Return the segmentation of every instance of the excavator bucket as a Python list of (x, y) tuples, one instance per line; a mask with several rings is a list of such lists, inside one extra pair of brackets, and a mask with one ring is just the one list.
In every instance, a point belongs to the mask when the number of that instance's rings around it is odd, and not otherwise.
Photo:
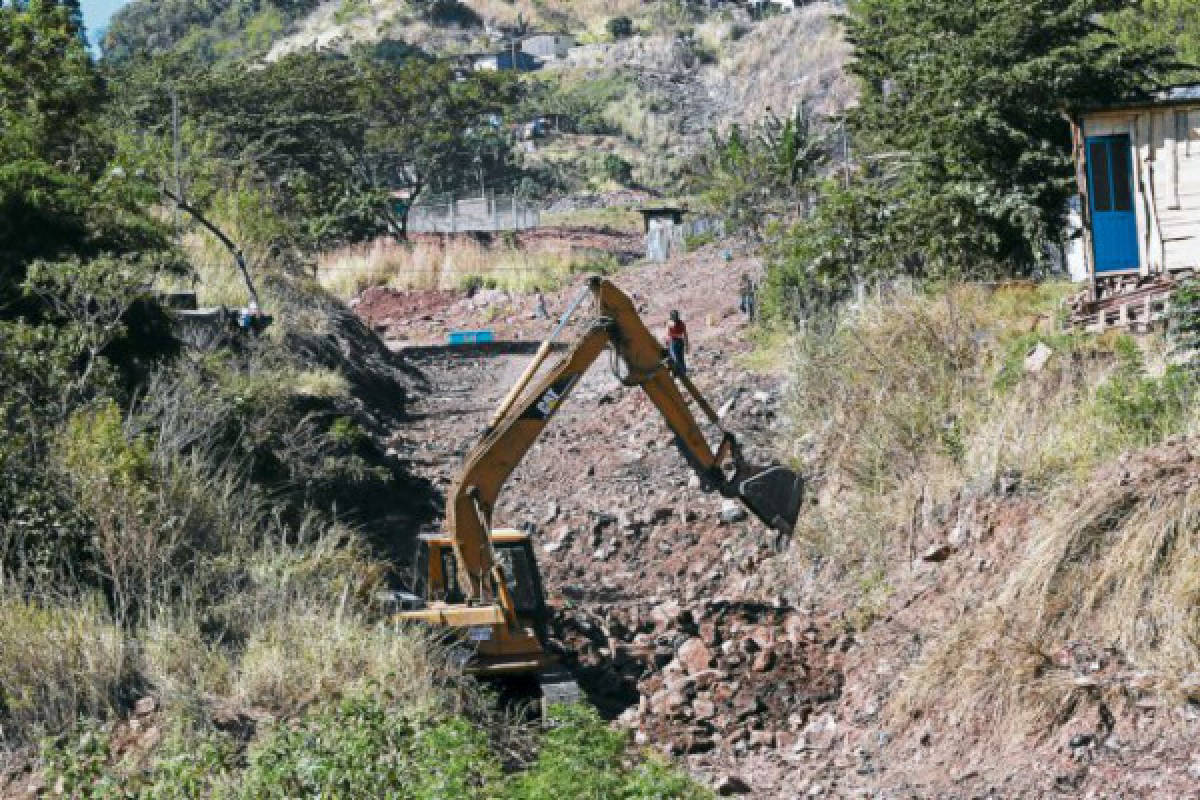
[(734, 483), (737, 494), (747, 508), (769, 527), (777, 531), (785, 541), (792, 535), (803, 499), (804, 481), (796, 471), (776, 465), (764, 468), (743, 468), (735, 478)]

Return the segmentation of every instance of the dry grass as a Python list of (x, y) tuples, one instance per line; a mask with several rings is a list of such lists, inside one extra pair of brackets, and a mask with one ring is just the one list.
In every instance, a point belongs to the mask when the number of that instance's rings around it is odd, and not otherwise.
[(297, 394), (310, 397), (331, 398), (346, 397), (349, 393), (349, 385), (344, 375), (334, 370), (313, 368), (296, 372), (291, 380), (293, 391)]
[(470, 7), (484, 19), (506, 25), (515, 24), (520, 18), (536, 26), (552, 28), (564, 26), (573, 32), (582, 27), (595, 34), (603, 33), (605, 23), (609, 18), (622, 15), (636, 18), (643, 12), (645, 4), (640, 0), (463, 0)]
[(38, 732), (60, 730), (82, 716), (104, 716), (120, 705), (122, 691), (128, 684), (135, 655), (127, 649), (125, 638), (97, 597), (73, 602), (35, 602), (6, 589), (0, 596), (0, 748), (6, 749), (34, 737)]
[(605, 208), (578, 209), (574, 211), (555, 213), (545, 213), (541, 215), (542, 224), (547, 227), (590, 227), (604, 229), (622, 233), (640, 234), (643, 226), (641, 214), (633, 209), (611, 207)]
[[(953, 726), (987, 722), (1003, 736), (1050, 729), (1067, 721), (1077, 710), (1100, 701), (1118, 709), (1143, 692), (1177, 701), (1200, 694), (1200, 506), (1200, 501), (1185, 474), (1152, 473), (1153, 481), (1120, 484), (1120, 471), (1107, 470), (1086, 490), (1064, 492), (1036, 527), (1037, 533), (1012, 569), (1000, 593), (979, 612), (964, 618), (941, 636), (895, 700), (893, 711), (902, 718), (914, 709), (936, 703), (950, 714)], [(1098, 653), (1107, 668), (1096, 684), (1079, 679), (1072, 650)]]
[(742, 38), (724, 45), (725, 54), (713, 80), (730, 108), (738, 111), (732, 121), (755, 122), (770, 108), (781, 114), (787, 114), (795, 104), (807, 99), (813, 103), (818, 112), (835, 118), (856, 102), (857, 92), (853, 80), (843, 69), (851, 53), (836, 17), (840, 10), (833, 3), (817, 2), (789, 14), (779, 15), (756, 25)]
[(575, 273), (592, 269), (606, 270), (611, 267), (611, 255), (565, 247), (527, 249), (499, 242), (491, 247), (464, 237), (407, 244), (381, 239), (370, 244), (345, 248), (323, 255), (318, 262), (318, 280), (327, 291), (348, 300), (370, 286), (387, 286), (398, 289), (461, 289), (475, 284), (518, 291), (555, 287)]
[(424, 639), (414, 633), (383, 624), (369, 626), (356, 621), (329, 617), (328, 609), (316, 608), (306, 613), (301, 609), (255, 629), (238, 664), (233, 694), (243, 706), (290, 711), (298, 705), (375, 685), (387, 686), (389, 691), (417, 714), (432, 711), (440, 704), (433, 680), (440, 669)]
[[(988, 494), (1004, 480), (1017, 480), (1026, 488), (1050, 489), (1073, 482), (1107, 458), (1137, 443), (1130, 431), (1108, 424), (1096, 410), (1098, 388), (1112, 375), (1118, 362), (1117, 339), (1028, 334), (1064, 293), (1062, 287), (1010, 288), (994, 291), (962, 286), (934, 296), (903, 295), (873, 302), (834, 328), (818, 326), (793, 342), (795, 455), (822, 476), (820, 507), (802, 518), (798, 534), (815, 550), (850, 568), (853, 575), (869, 574), (899, 559), (916, 508), (944, 505), (961, 492)], [(1055, 354), (1040, 372), (1028, 375), (1023, 369), (1024, 348), (1040, 338), (1050, 342)]]
[(214, 558), (201, 569), (207, 583), (214, 573), (228, 572), (230, 589), (216, 605), (195, 603), (192, 599), (210, 591), (179, 575), (180, 597), (155, 609), (135, 635), (141, 645), (137, 671), (169, 710), (218, 705), (224, 710), (265, 711), (279, 716), (294, 713), (312, 703), (372, 685), (386, 686), (399, 702), (421, 713), (447, 700), (440, 688), (448, 674), (441, 654), (421, 634), (378, 621), (368, 603), (385, 569), (369, 558), (353, 532), (334, 525), (328, 529), (292, 532), (258, 550)]
[[(873, 301), (835, 326), (819, 325), (794, 341), (794, 415), (798, 428), (796, 455), (816, 478), (821, 503), (802, 516), (797, 538), (817, 559), (792, 565), (791, 582), (817, 599), (833, 593), (850, 603), (849, 618), (865, 627), (887, 607), (891, 587), (911, 579), (912, 542), (949, 524), (937, 509), (954, 509), (963, 499), (997, 497), (1015, 489), (1024, 506), (1043, 516), (1028, 526), (1033, 535), (1012, 560), (1002, 564), (995, 595), (962, 599), (975, 608), (944, 629), (933, 623), (921, 632), (927, 644), (922, 662), (905, 676), (891, 706), (893, 722), (903, 728), (918, 710), (944, 728), (995, 731), (998, 742), (1054, 728), (1097, 700), (1119, 705), (1144, 690), (1177, 698), (1200, 691), (1200, 502), (1186, 457), (1177, 446), (1164, 456), (1138, 449), (1178, 432), (1196, 432), (1200, 418), (1193, 404), (1178, 404), (1169, 380), (1157, 384), (1166, 402), (1112, 403), (1112, 387), (1132, 393), (1141, 377), (1125, 378), (1131, 360), (1147, 359), (1149, 375), (1157, 373), (1166, 351), (1160, 338), (1138, 344), (1116, 333), (1097, 336), (1041, 332), (1065, 287), (1051, 286), (986, 289), (960, 286), (932, 295), (905, 294)], [(1095, 686), (1060, 655), (1072, 648), (1088, 650), (1111, 666)], [(1025, 369), (1025, 354), (1039, 340), (1054, 351), (1040, 371)]]

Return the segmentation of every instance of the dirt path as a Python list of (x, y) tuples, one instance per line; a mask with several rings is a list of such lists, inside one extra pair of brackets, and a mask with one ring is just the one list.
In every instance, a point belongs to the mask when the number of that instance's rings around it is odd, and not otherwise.
[[(980, 500), (960, 554), (942, 563), (917, 563), (892, 577), (894, 590), (877, 623), (864, 630), (847, 622), (846, 598), (822, 594), (819, 608), (789, 606), (784, 597), (796, 597), (786, 560), (770, 549), (768, 532), (755, 520), (722, 519), (722, 499), (699, 491), (655, 409), (638, 392), (622, 388), (600, 359), (513, 475), (497, 508), (496, 525), (533, 528), (541, 568), (556, 615), (552, 643), (596, 706), (644, 743), (670, 754), (723, 793), (759, 798), (880, 797), (1194, 796), (1200, 758), (1189, 756), (1199, 715), (1187, 705), (1177, 726), (1155, 706), (1123, 705), (1115, 736), (1075, 735), (1096, 728), (1082, 711), (1063, 736), (1014, 739), (998, 749), (991, 731), (956, 727), (952, 708), (929, 708), (925, 719), (898, 724), (883, 712), (933, 631), (966, 613), (980, 597), (991, 596), (1028, 538), (1037, 514), (1020, 494)], [(533, 299), (483, 291), (471, 298), (451, 293), (373, 298), (373, 324), (403, 333), (407, 356), (431, 384), (392, 443), (414, 473), (445, 492), (461, 458), (552, 323), (533, 317)], [(768, 460), (782, 436), (783, 369), (748, 369), (749, 330), (735, 307), (739, 274), (759, 269), (753, 259), (737, 257), (728, 265), (713, 248), (666, 265), (628, 267), (613, 278), (635, 301), (653, 331), (659, 331), (672, 307), (684, 313), (695, 345), (691, 360), (695, 380), (716, 407), (732, 400), (725, 425), (740, 435), (752, 460)], [(492, 328), (517, 343), (488, 352), (443, 347), (447, 329)], [(547, 297), (552, 313), (564, 308), (579, 286)]]
[[(716, 785), (737, 777), (755, 797), (792, 796), (789, 759), (813, 713), (840, 693), (841, 680), (836, 645), (825, 619), (783, 605), (771, 565), (777, 559), (764, 526), (723, 509), (723, 498), (701, 492), (656, 410), (640, 393), (622, 387), (601, 357), (513, 475), (497, 507), (495, 525), (535, 528), (539, 559), (552, 605), (558, 610), (553, 643), (598, 708), (634, 730), (639, 740), (686, 760), (690, 768)], [(390, 442), (414, 473), (446, 491), (460, 461), (553, 322), (534, 318), (532, 298), (485, 291), (469, 297), (444, 293), (386, 295), (376, 289), (362, 304), (378, 330), (404, 332), (397, 346), (430, 381), (430, 390), (415, 404), (410, 422)], [(750, 372), (744, 365), (749, 352), (748, 325), (736, 307), (739, 275), (761, 269), (754, 260), (740, 256), (727, 263), (715, 247), (666, 265), (639, 265), (623, 270), (612, 279), (634, 299), (652, 331), (660, 330), (672, 308), (683, 312), (693, 343), (690, 367), (695, 381), (715, 406), (730, 404), (725, 424), (741, 436), (751, 460), (770, 461), (779, 418), (782, 374)], [(483, 328), (499, 332), (512, 344), (478, 348), (443, 347), (447, 330)], [(552, 316), (565, 307), (584, 283), (547, 297)], [(563, 339), (569, 343), (586, 325), (586, 312)]]

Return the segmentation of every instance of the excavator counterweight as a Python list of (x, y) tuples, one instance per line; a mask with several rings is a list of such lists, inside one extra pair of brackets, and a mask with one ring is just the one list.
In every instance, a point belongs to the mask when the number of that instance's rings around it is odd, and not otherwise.
[[(502, 486), (591, 365), (610, 348), (622, 367), (618, 375), (624, 385), (641, 388), (663, 416), (686, 460), (699, 475), (704, 488), (741, 501), (762, 522), (777, 533), (777, 548), (791, 536), (803, 500), (803, 481), (795, 471), (779, 465), (756, 467), (745, 464), (736, 436), (722, 427), (721, 420), (688, 377), (674, 373), (664, 348), (647, 329), (629, 298), (607, 279), (593, 276), (497, 409), (475, 447), (468, 454), (447, 499), (445, 534), (421, 537), (416, 582), (422, 590), (421, 607), (399, 613), (397, 619), (453, 629), (468, 652), (465, 669), (479, 675), (535, 675), (556, 688), (543, 688), (546, 697), (571, 695), (544, 644), (549, 614), (531, 539), (524, 531), (491, 529), (492, 513)], [(574, 313), (589, 297), (595, 301), (596, 315), (581, 338), (560, 360), (544, 371), (553, 343)], [(714, 451), (685, 399), (685, 392), (723, 437)]]

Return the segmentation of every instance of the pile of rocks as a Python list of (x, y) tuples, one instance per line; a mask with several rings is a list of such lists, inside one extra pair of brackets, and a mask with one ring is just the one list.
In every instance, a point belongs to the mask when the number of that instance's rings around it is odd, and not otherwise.
[(671, 754), (692, 754), (717, 751), (733, 754), (767, 748), (791, 751), (804, 743), (813, 712), (838, 698), (843, 681), (839, 667), (842, 639), (828, 634), (829, 624), (788, 607), (716, 599), (685, 607), (672, 600), (652, 607), (612, 607), (599, 619), (584, 620), (577, 614), (563, 626), (577, 659), (589, 669), (608, 666), (610, 683), (636, 687), (636, 701), (619, 716), (621, 722), (636, 731), (639, 742), (656, 744)]

